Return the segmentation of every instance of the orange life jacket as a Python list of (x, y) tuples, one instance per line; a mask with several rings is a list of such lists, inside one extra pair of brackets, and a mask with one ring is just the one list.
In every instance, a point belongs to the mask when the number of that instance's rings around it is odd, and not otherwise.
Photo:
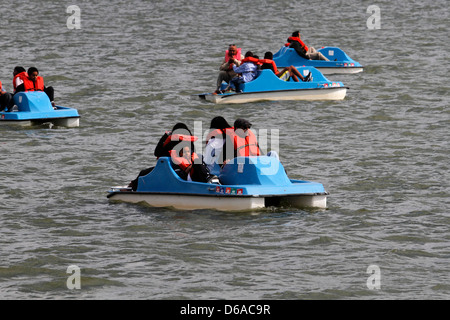
[(242, 63), (251, 62), (260, 65), (262, 65), (266, 63), (271, 64), (275, 73), (277, 74), (278, 72), (276, 65), (274, 61), (270, 59), (259, 59), (252, 57), (247, 57), (242, 60)]
[(288, 41), (285, 45), (286, 46), (290, 46), (290, 45), (292, 41), (296, 41), (299, 42), (302, 47), (305, 51), (306, 53), (308, 50), (308, 48), (302, 40), (298, 37), (290, 37), (289, 36)]
[(208, 144), (209, 140), (214, 137), (221, 137), (221, 139), (224, 139), (223, 134), (227, 132), (228, 131), (233, 131), (234, 133), (234, 129), (233, 127), (229, 127), (231, 128), (221, 129), (215, 129), (213, 130), (207, 135), (206, 140), (206, 144)]
[(13, 87), (15, 92), (16, 88), (16, 79), (19, 78), (24, 82), (25, 82), (25, 78), (28, 78), (28, 75), (26, 71), (24, 71), (14, 76), (13, 81)]
[(24, 82), (25, 91), (44, 91), (44, 81), (42, 77), (40, 76), (39, 75), (34, 83), (29, 77), (23, 78)]
[(260, 61), (262, 60), (252, 57), (248, 57), (244, 58), (241, 62), (241, 64), (248, 63), (246, 62), (251, 62), (255, 64), (259, 64), (261, 63)]
[(261, 59), (262, 64), (270, 64), (272, 66), (272, 70), (273, 70), (275, 74), (278, 74), (278, 70), (276, 64), (273, 60), (269, 59)]
[[(184, 171), (191, 165), (195, 163), (199, 159), (198, 155), (194, 152), (191, 153), (191, 157), (192, 158), (188, 159), (182, 156), (180, 156), (176, 150), (171, 150), (170, 153), (173, 162), (177, 165)], [(194, 171), (193, 166), (189, 172), (192, 177)]]
[(164, 147), (168, 145), (170, 142), (175, 141), (182, 141), (195, 142), (198, 138), (195, 136), (186, 135), (180, 134), (170, 134), (166, 139), (163, 144)]
[(245, 137), (240, 137), (238, 134), (234, 133), (234, 147), (236, 155), (237, 156), (258, 156), (261, 154), (257, 141), (256, 137), (251, 130), (247, 130), (246, 135)]

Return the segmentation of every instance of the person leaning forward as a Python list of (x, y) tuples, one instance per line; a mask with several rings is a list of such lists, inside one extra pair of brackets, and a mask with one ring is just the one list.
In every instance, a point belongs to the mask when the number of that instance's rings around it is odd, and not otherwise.
[(225, 54), (224, 59), (219, 69), (220, 70), (219, 75), (217, 79), (217, 84), (215, 93), (220, 93), (220, 88), (223, 81), (229, 84), (231, 80), (237, 75), (233, 70), (233, 66), (240, 66), (241, 62), (244, 58), (241, 52), (241, 48), (238, 48), (235, 44), (231, 44)]

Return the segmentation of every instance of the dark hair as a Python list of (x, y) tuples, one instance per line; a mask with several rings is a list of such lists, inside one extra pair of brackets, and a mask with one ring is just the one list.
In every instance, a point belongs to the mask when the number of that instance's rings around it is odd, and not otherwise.
[(178, 123), (177, 123), (173, 126), (172, 131), (175, 131), (177, 129), (185, 129), (189, 130), (186, 124), (180, 122)]
[(245, 130), (246, 129), (250, 129), (252, 125), (248, 120), (240, 118), (239, 118), (235, 120), (234, 125), (234, 129), (241, 129)]
[(38, 72), (39, 75), (39, 72), (37, 68), (35, 67), (30, 67), (27, 72), (28, 74), (29, 75), (30, 75), (34, 72)]
[(245, 54), (245, 58), (249, 57), (253, 57), (253, 53), (251, 51), (247, 51)]
[(292, 33), (292, 37), (299, 37), (300, 35), (300, 31), (295, 31)]
[(271, 59), (271, 60), (273, 59), (273, 55), (272, 52), (269, 51), (264, 54), (264, 59)]
[(24, 67), (20, 66), (16, 66), (14, 69), (15, 72), (20, 73), (26, 71)]
[(213, 129), (223, 129), (230, 128), (231, 126), (226, 120), (226, 119), (221, 116), (217, 116), (211, 120), (210, 128)]
[[(192, 134), (186, 124), (182, 123), (178, 123), (174, 125), (172, 129), (171, 134), (177, 134), (188, 135), (192, 136)], [(191, 142), (188, 144), (185, 143), (187, 142), (179, 142), (184, 144), (182, 145), (186, 145), (188, 146), (190, 145), (191, 152), (194, 152), (194, 144), (195, 143)]]

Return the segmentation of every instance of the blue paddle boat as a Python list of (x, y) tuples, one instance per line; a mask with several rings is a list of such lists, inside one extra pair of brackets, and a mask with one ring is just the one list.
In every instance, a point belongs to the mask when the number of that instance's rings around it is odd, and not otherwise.
[(263, 156), (253, 157), (239, 157), (226, 164), (219, 173), (219, 183), (207, 183), (188, 181), (181, 179), (176, 172), (170, 158), (166, 157), (159, 158), (155, 167), (149, 174), (139, 177), (137, 190), (133, 191), (128, 187), (112, 187), (109, 191), (107, 197), (111, 200), (132, 203), (143, 203), (156, 207), (172, 207), (178, 209), (192, 210), (199, 209), (214, 209), (222, 211), (244, 211), (273, 206), (282, 206), (322, 208), (326, 208), (326, 200), (328, 194), (321, 183), (289, 179), (282, 165), (276, 157)]
[(299, 56), (293, 48), (286, 47), (282, 47), (279, 51), (274, 54), (273, 59), (278, 67), (285, 67), (293, 65), (297, 68), (304, 66), (312, 66), (318, 69), (324, 74), (351, 74), (358, 73), (363, 71), (363, 66), (349, 57), (344, 51), (336, 47), (324, 47), (316, 51), (323, 53), (322, 54), (331, 61), (319, 60), (309, 60)]
[(80, 117), (77, 110), (72, 108), (59, 106), (53, 107), (46, 93), (39, 91), (33, 92), (19, 92), (14, 95), (14, 100), (15, 106), (6, 112), (4, 111), (0, 112), (0, 124), (10, 124), (31, 125), (47, 123), (51, 123), (56, 126), (75, 127), (79, 127), (79, 119)]
[[(342, 82), (331, 81), (324, 76), (320, 71), (313, 67), (297, 67), (298, 71), (305, 77), (311, 72), (312, 80), (308, 82), (296, 82), (291, 79), (287, 81), (276, 76), (272, 70), (266, 69), (261, 71), (257, 78), (250, 82), (241, 85), (242, 92), (238, 93), (233, 91), (220, 94), (212, 93), (208, 93), (198, 94), (199, 98), (208, 101), (218, 104), (231, 103), (243, 103), (268, 100), (269, 101), (294, 100), (342, 100), (345, 98), (347, 89)], [(226, 84), (222, 83), (222, 89), (226, 89)]]

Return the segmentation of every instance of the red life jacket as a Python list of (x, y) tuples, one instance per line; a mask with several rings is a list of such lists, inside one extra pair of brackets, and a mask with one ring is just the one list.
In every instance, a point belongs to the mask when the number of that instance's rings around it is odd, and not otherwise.
[(286, 46), (290, 46), (290, 45), (292, 41), (296, 41), (299, 42), (302, 47), (305, 51), (306, 53), (308, 50), (308, 48), (302, 40), (298, 37), (290, 37), (289, 36), (288, 41), (285, 45)]
[(243, 62), (241, 63), (251, 62), (260, 65), (262, 65), (266, 63), (271, 64), (274, 71), (277, 75), (278, 71), (276, 65), (274, 61), (270, 59), (259, 59), (252, 57), (247, 57), (241, 61)]
[(213, 130), (207, 135), (206, 140), (206, 144), (208, 144), (209, 140), (214, 137), (220, 137), (221, 139), (225, 139), (223, 135), (225, 133), (228, 131), (233, 131), (234, 133), (234, 129), (233, 127), (229, 127), (231, 128), (221, 129), (215, 129)]
[(27, 77), (23, 79), (24, 81), (25, 91), (44, 91), (44, 81), (42, 77), (40, 76), (39, 75), (34, 83), (29, 77)]
[(17, 86), (16, 85), (16, 79), (19, 78), (24, 82), (25, 82), (25, 78), (28, 78), (28, 75), (26, 71), (24, 71), (14, 76), (13, 81), (13, 87), (15, 92)]
[(240, 137), (238, 134), (234, 133), (234, 147), (236, 155), (237, 156), (258, 156), (261, 154), (257, 141), (256, 137), (251, 130), (247, 130), (247, 135), (244, 137)]
[(261, 63), (260, 61), (262, 60), (252, 57), (248, 57), (244, 58), (241, 62), (241, 64), (248, 63), (246, 62), (251, 62), (255, 64), (259, 64)]
[(170, 142), (175, 141), (182, 141), (195, 142), (198, 138), (195, 136), (186, 135), (180, 134), (170, 134), (166, 139), (163, 144), (164, 147), (168, 145)]
[(263, 59), (259, 61), (263, 62), (261, 63), (264, 64), (270, 64), (275, 74), (278, 74), (278, 70), (276, 64), (273, 60), (269, 59)]
[[(179, 155), (176, 150), (171, 150), (170, 153), (173, 162), (180, 167), (180, 169), (184, 171), (198, 159), (199, 159), (198, 155), (194, 152), (191, 153), (191, 158), (189, 159)], [(194, 171), (193, 166), (189, 172), (192, 177)]]

